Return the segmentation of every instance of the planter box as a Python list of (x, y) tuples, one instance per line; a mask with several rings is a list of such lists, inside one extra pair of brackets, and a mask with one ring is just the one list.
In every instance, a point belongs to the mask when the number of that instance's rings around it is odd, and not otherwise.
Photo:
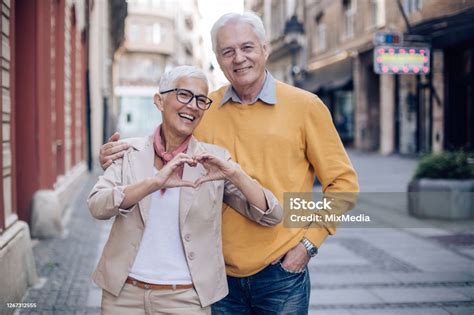
[(474, 180), (427, 179), (420, 179), (411, 181), (408, 187), (408, 212), (413, 216), (422, 218), (445, 219), (455, 220), (468, 219), (474, 219)]

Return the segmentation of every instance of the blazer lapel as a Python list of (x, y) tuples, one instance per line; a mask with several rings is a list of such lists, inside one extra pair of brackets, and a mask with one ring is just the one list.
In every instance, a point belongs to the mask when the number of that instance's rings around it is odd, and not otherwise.
[[(135, 171), (134, 174), (135, 183), (142, 181), (152, 176), (153, 176), (154, 159), (155, 155), (154, 148), (152, 142), (153, 138), (150, 137), (143, 148), (136, 153), (132, 162), (131, 169)], [(151, 203), (151, 193), (138, 202), (139, 206), (140, 214), (145, 225), (148, 218), (148, 213)]]
[[(179, 208), (179, 215), (180, 227), (183, 227), (186, 217), (191, 207), (196, 194), (199, 190), (199, 186), (197, 189), (190, 187), (181, 187), (180, 191)], [(202, 165), (199, 164), (195, 167), (191, 167), (185, 163), (183, 171), (183, 180), (191, 181), (193, 182), (206, 173)], [(191, 156), (198, 154), (204, 151), (204, 150), (198, 141), (193, 136), (190, 141), (188, 146), (187, 153), (190, 157)]]

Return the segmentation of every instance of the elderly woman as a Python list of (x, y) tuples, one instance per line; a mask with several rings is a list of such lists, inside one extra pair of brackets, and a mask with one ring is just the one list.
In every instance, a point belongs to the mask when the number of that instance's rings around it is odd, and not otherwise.
[(224, 297), (228, 292), (221, 242), (221, 220), (222, 202), (226, 203), (243, 215), (261, 225), (272, 226), (281, 221), (282, 210), (273, 194), (248, 176), (231, 158), (225, 149), (198, 141), (191, 135), (212, 102), (207, 96), (208, 91), (207, 80), (201, 69), (183, 65), (165, 73), (160, 80), (160, 92), (154, 96), (154, 101), (163, 118), (163, 122), (151, 137), (128, 139), (130, 147), (121, 160), (116, 160), (99, 179), (88, 198), (88, 205), (93, 216), (98, 219), (115, 218), (110, 234), (97, 268), (93, 276), (95, 282), (103, 289), (102, 310), (103, 314), (211, 314), (209, 305)]

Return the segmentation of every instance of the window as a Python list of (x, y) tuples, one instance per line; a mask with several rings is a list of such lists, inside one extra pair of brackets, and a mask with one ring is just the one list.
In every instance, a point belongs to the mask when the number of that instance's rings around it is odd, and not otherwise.
[(323, 23), (319, 24), (318, 24), (317, 30), (318, 36), (318, 50), (321, 51), (325, 50), (327, 48), (326, 45), (326, 25)]
[(284, 2), (279, 0), (275, 1), (272, 1), (271, 16), (271, 39), (273, 39), (277, 38), (283, 34), (283, 30), (285, 25), (285, 19), (284, 8), (283, 6)]
[(151, 0), (151, 4), (153, 8), (159, 8), (165, 6), (166, 6), (166, 2), (162, 3), (164, 2), (160, 0)]
[(120, 57), (118, 68), (119, 85), (133, 85), (152, 86), (158, 84), (158, 80), (164, 68), (163, 56), (155, 56), (145, 57), (144, 55), (136, 54), (133, 55)]
[(413, 13), (422, 9), (422, 0), (404, 0), (403, 3), (403, 8), (406, 15), (410, 15)]
[(416, 0), (417, 5), (416, 3), (417, 10), (421, 10), (423, 6), (422, 4), (422, 0)]
[(148, 0), (132, 0), (134, 1), (129, 1), (128, 4), (131, 8), (137, 9), (139, 10), (148, 9)]
[(147, 44), (152, 44), (153, 42), (153, 25), (145, 25), (143, 28), (143, 29), (144, 42)]
[(353, 38), (354, 36), (354, 28), (356, 9), (356, 5), (355, 7), (356, 0), (343, 0), (344, 20), (344, 37), (347, 38)]
[(150, 0), (150, 4), (151, 8), (156, 10), (157, 9), (163, 12), (163, 11), (168, 12), (172, 11), (173, 9), (174, 2), (173, 1), (163, 0)]
[(131, 42), (137, 42), (139, 41), (140, 33), (140, 27), (136, 24), (132, 24), (130, 25), (129, 38)]
[(193, 17), (191, 15), (187, 15), (189, 16), (186, 16), (184, 20), (187, 30), (192, 31), (194, 27)]
[(156, 45), (160, 44), (161, 40), (161, 28), (159, 23), (154, 23), (153, 25), (152, 38), (152, 42), (155, 46)]
[(321, 13), (317, 15), (315, 19), (316, 23), (315, 32), (315, 37), (313, 43), (313, 51), (318, 52), (326, 50), (327, 46), (326, 25), (323, 21), (323, 13)]
[(370, 19), (369, 26), (370, 28), (375, 27), (383, 27), (385, 24), (385, 0), (370, 0)]

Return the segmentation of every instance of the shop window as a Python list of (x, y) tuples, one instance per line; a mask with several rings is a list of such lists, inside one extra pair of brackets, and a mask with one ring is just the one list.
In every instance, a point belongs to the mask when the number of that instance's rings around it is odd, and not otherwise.
[(339, 90), (335, 92), (335, 105), (333, 111), (333, 118), (334, 124), (341, 138), (344, 143), (349, 143), (353, 141), (354, 137), (354, 125), (353, 100), (353, 95), (352, 91)]

